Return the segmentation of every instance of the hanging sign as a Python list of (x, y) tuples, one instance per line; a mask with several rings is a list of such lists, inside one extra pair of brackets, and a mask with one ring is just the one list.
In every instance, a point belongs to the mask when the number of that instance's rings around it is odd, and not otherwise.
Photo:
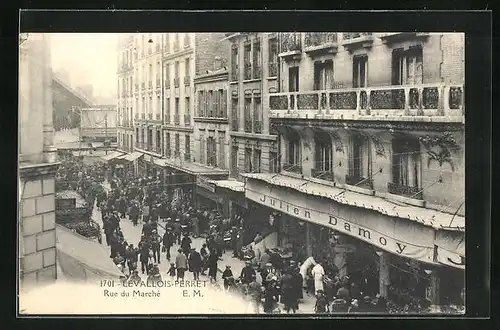
[(343, 218), (328, 213), (299, 206), (286, 201), (289, 194), (285, 197), (279, 199), (275, 193), (276, 189), (273, 189), (273, 196), (264, 194), (259, 191), (253, 190), (247, 186), (245, 190), (245, 195), (248, 199), (300, 219), (333, 229), (344, 234), (352, 236), (391, 253), (428, 263), (436, 264), (433, 260), (434, 246), (424, 246), (411, 243), (413, 233), (410, 231), (405, 232), (401, 230), (400, 234), (407, 236), (397, 237), (392, 237), (394, 229), (392, 221), (378, 221), (377, 217), (372, 220), (377, 222), (374, 226), (377, 230), (365, 227)]

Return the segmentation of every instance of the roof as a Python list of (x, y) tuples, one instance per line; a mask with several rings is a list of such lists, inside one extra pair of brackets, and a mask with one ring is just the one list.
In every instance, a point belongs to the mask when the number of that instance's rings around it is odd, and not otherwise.
[(122, 159), (132, 162), (144, 155), (143, 153), (137, 152), (133, 152), (130, 154), (128, 154)]
[(184, 161), (177, 159), (159, 159), (153, 162), (160, 166), (166, 166), (174, 168), (194, 175), (225, 175), (229, 174), (229, 170), (223, 170), (219, 168), (206, 166), (207, 165), (192, 162)]
[[(94, 274), (98, 273), (103, 275), (103, 278), (119, 278), (122, 274), (118, 268), (110, 258), (108, 249), (104, 246), (95, 241), (86, 238), (68, 229), (61, 225), (56, 224), (56, 238), (58, 254), (60, 253), (71, 258), (84, 268), (83, 274), (70, 274), (73, 276), (86, 278), (88, 277), (87, 272)], [(66, 265), (61, 265), (63, 272)]]
[(76, 199), (76, 203), (77, 207), (82, 206), (87, 204), (83, 197), (77, 192), (73, 190), (64, 190), (62, 191), (58, 191), (56, 194), (55, 198), (58, 199)]
[(112, 152), (104, 156), (102, 156), (102, 160), (103, 159), (107, 161), (111, 160), (120, 156), (124, 154), (123, 152), (115, 151)]
[[(264, 181), (276, 185), (293, 189), (307, 194), (319, 196), (331, 199), (342, 204), (355, 206), (373, 210), (389, 216), (407, 219), (418, 222), (426, 226), (432, 227), (436, 229), (443, 229), (457, 231), (465, 231), (465, 217), (420, 207), (403, 204), (396, 204), (386, 199), (376, 196), (371, 196), (347, 190), (343, 188), (325, 185), (306, 180), (280, 174), (266, 173), (259, 173), (253, 174), (249, 173), (241, 175), (244, 177)], [(454, 226), (449, 227), (452, 218)]]
[(244, 183), (236, 180), (210, 180), (210, 183), (212, 183), (219, 187), (229, 189), (238, 192), (244, 192)]

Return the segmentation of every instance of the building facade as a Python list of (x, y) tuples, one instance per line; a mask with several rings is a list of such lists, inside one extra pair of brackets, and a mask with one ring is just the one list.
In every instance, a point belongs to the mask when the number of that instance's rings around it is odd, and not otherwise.
[(231, 44), (229, 75), (229, 103), (230, 135), (231, 139), (230, 146), (230, 176), (237, 179), (241, 173), (260, 173), (277, 172), (278, 148), (276, 137), (269, 132), (268, 98), (264, 97), (271, 91), (277, 90), (278, 84), (278, 33), (234, 33), (227, 36)]
[(138, 92), (138, 86), (136, 82), (134, 85), (134, 71), (133, 66), (135, 47), (133, 35), (126, 34), (120, 37), (118, 44), (118, 62), (117, 74), (118, 78), (117, 83), (117, 100), (118, 100), (116, 117), (117, 121), (116, 128), (117, 132), (118, 149), (128, 152), (133, 152), (134, 144), (134, 115), (134, 93)]
[(465, 237), (464, 104), (464, 34), (447, 33), (279, 33), (278, 89), (265, 88), (272, 133), (277, 134), (280, 173), (276, 175), (262, 174), (246, 175), (245, 196), (262, 207), (263, 218), (273, 214), (280, 237), (280, 244), (298, 247), (301, 257), (325, 255), (341, 273), (371, 278), (381, 295), (393, 298), (406, 290), (414, 296), (427, 298), (432, 304), (462, 303), (460, 293), (464, 287)]
[(45, 34), (21, 34), (19, 86), (20, 96), (19, 123), (19, 259), (21, 286), (38, 283), (51, 283), (57, 278), (56, 263), (55, 201), (55, 174), (57, 167), (56, 150), (54, 145), (52, 94), (52, 74), (49, 36)]

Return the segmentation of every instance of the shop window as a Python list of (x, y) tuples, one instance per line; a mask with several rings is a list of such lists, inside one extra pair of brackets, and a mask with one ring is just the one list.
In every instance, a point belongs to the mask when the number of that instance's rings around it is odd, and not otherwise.
[(396, 138), (392, 140), (392, 183), (387, 184), (389, 192), (407, 197), (422, 199), (420, 172), (421, 172), (421, 166), (420, 145), (418, 140), (409, 138)]

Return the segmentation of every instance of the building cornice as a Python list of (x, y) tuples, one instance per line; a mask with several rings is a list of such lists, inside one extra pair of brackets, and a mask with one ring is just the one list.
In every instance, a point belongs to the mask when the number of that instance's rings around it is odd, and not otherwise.
[(271, 141), (276, 141), (278, 136), (274, 135), (260, 134), (248, 133), (242, 132), (230, 131), (230, 136), (233, 137), (241, 138), (246, 139), (253, 139)]
[(56, 172), (58, 167), (61, 163), (57, 162), (55, 163), (51, 163), (29, 164), (24, 165), (22, 164), (19, 165), (19, 172), (20, 178), (25, 180), (34, 178), (54, 176)]
[(195, 76), (194, 81), (195, 85), (197, 83), (205, 83), (217, 81), (223, 81), (228, 79), (228, 73), (227, 71), (223, 71), (221, 72), (217, 72), (199, 75)]
[(170, 131), (185, 132), (192, 133), (194, 132), (194, 128), (192, 127), (186, 127), (171, 125), (167, 125), (163, 127), (163, 130)]

